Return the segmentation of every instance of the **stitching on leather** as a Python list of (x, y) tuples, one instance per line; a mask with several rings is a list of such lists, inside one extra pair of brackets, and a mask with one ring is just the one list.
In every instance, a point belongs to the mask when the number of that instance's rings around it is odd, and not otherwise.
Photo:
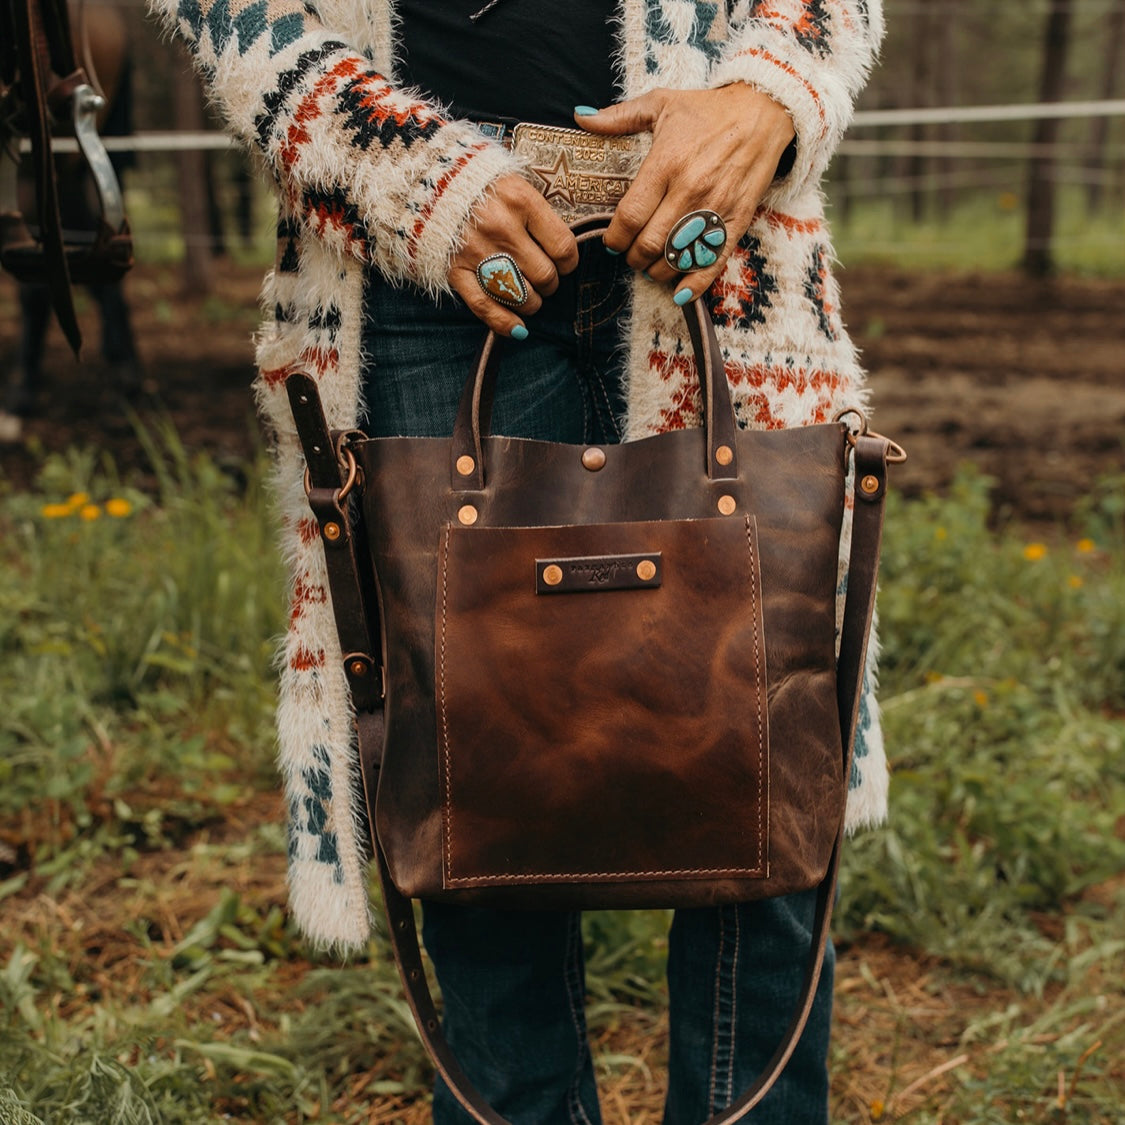
[(446, 701), (446, 640), (448, 573), (448, 557), (452, 526), (447, 524), (442, 546), (441, 570), (442, 581), (441, 632), (438, 661), (439, 671), (441, 724), (442, 734), (445, 792), (444, 805), (444, 865), (447, 882), (453, 882), (450, 874), (452, 859), (452, 815), (453, 811), (450, 774), (451, 768), (448, 717)]
[(449, 877), (448, 884), (470, 884), (486, 880), (490, 882), (527, 882), (532, 883), (554, 880), (562, 881), (584, 879), (595, 881), (629, 878), (653, 879), (661, 877), (701, 875), (762, 877), (763, 866), (752, 868), (704, 868), (608, 872), (600, 871), (589, 872), (535, 873), (520, 875), (502, 873), (468, 876), (457, 878)]
[(764, 676), (761, 667), (761, 654), (765, 645), (759, 643), (759, 617), (761, 613), (761, 600), (758, 586), (759, 568), (755, 559), (754, 518), (748, 514), (745, 519), (750, 569), (751, 603), (754, 607), (754, 644), (758, 731), (758, 774), (762, 781), (763, 790), (760, 794), (757, 811), (758, 829), (759, 868), (768, 873), (768, 859), (766, 855), (765, 812), (768, 807), (770, 780), (765, 755), (765, 720), (763, 713)]
[(765, 853), (765, 808), (768, 802), (769, 779), (764, 760), (765, 734), (763, 719), (763, 690), (759, 636), (760, 598), (754, 548), (754, 518), (747, 514), (745, 521), (750, 572), (751, 602), (755, 605), (754, 626), (755, 672), (758, 728), (758, 774), (762, 781), (762, 791), (758, 806), (758, 863), (755, 867), (667, 869), (663, 870), (570, 872), (513, 874), (509, 873), (485, 873), (456, 877), (450, 872), (451, 844), (448, 838), (452, 816), (452, 802), (450, 778), (450, 755), (445, 700), (445, 640), (447, 565), (450, 530), (447, 526), (442, 562), (442, 634), (439, 664), (441, 671), (441, 705), (445, 767), (446, 875), (443, 884), (449, 887), (489, 884), (531, 884), (552, 881), (560, 882), (582, 880), (597, 882), (625, 879), (653, 880), (666, 877), (697, 876), (714, 876), (760, 878), (768, 878), (768, 865)]

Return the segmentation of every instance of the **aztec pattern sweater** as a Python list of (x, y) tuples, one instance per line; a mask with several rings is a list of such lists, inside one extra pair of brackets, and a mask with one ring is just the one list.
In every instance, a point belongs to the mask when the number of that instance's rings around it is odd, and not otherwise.
[[(448, 119), (440, 107), (396, 86), (394, 0), (149, 0), (154, 11), (186, 44), (231, 129), (265, 164), (281, 199), (277, 259), (262, 292), (267, 318), (257, 339), (259, 407), (274, 440), (285, 549), (291, 575), (291, 617), (282, 659), (278, 730), (289, 811), (290, 902), (298, 925), (315, 944), (346, 950), (366, 943), (370, 925), (366, 857), (350, 706), (328, 599), (322, 551), (302, 488), (303, 466), (283, 388), (284, 376), (298, 368), (317, 374), (330, 426), (352, 429), (360, 409), (362, 295), (368, 270), (432, 293), (447, 291), (447, 266), (470, 212), (498, 177), (519, 168), (512, 156), (469, 124)], [(752, 427), (796, 426), (827, 421), (840, 407), (865, 404), (864, 377), (841, 320), (818, 181), (843, 134), (883, 33), (881, 0), (618, 0), (618, 85), (624, 98), (658, 87), (703, 88), (744, 81), (770, 95), (790, 112), (798, 138), (796, 165), (770, 191), (707, 299), (717, 327), (741, 425)], [(637, 277), (628, 324), (628, 438), (698, 424), (698, 400), (683, 320), (666, 289)], [(848, 805), (848, 828), (876, 822), (885, 815), (887, 772), (875, 700), (873, 644)]]

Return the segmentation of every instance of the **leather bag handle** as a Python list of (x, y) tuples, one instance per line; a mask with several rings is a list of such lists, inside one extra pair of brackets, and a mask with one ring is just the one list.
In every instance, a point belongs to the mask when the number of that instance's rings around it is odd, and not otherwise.
[[(703, 302), (698, 300), (683, 307), (683, 313), (692, 345), (703, 410), (702, 427), (706, 449), (704, 471), (711, 480), (737, 479), (738, 473), (735, 434), (737, 426), (720, 348), (711, 319)], [(454, 492), (483, 491), (486, 479), (484, 440), (489, 434), (498, 368), (501, 338), (490, 330), (477, 357), (474, 369), (465, 384), (459, 405), (451, 448), (451, 481)], [(579, 244), (603, 237), (612, 214), (591, 217), (573, 227)]]

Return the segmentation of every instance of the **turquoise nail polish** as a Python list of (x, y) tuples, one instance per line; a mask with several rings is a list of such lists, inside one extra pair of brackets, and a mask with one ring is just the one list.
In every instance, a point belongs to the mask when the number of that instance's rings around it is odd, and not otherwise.
[(527, 339), (529, 335), (528, 329), (523, 324), (518, 324), (511, 329), (510, 337), (518, 341), (522, 341)]
[(692, 300), (693, 294), (690, 288), (684, 287), (675, 293), (673, 300), (677, 306), (683, 306)]
[(620, 256), (621, 252), (608, 246), (604, 246), (607, 253), (613, 256)]
[(599, 111), (597, 108), (585, 105), (579, 105), (573, 108), (575, 115), (582, 117), (596, 115)]

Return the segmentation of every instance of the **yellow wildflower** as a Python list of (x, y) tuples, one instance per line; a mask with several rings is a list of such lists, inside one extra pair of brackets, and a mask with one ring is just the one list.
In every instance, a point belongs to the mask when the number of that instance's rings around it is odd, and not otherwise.
[(94, 504), (85, 504), (79, 509), (78, 513), (81, 519), (88, 522), (98, 519), (101, 515), (101, 511), (100, 507)]
[(881, 1099), (876, 1099), (871, 1103), (870, 1110), (870, 1117), (872, 1121), (877, 1122), (882, 1120), (885, 1112), (885, 1102)]
[(973, 692), (973, 699), (979, 708), (983, 709), (988, 705), (989, 697), (985, 691), (978, 689)]
[(58, 519), (67, 517), (73, 514), (73, 509), (67, 504), (51, 503), (43, 506), (41, 510), (41, 515), (47, 519)]
[(1029, 561), (1038, 561), (1044, 558), (1048, 554), (1048, 549), (1045, 544), (1038, 542), (1034, 542), (1026, 545), (1023, 549), (1022, 553), (1024, 558)]
[(1067, 583), (1071, 589), (1080, 589), (1084, 584), (1083, 578), (1078, 575), (1072, 574), (1068, 576)]
[(133, 510), (132, 505), (127, 499), (121, 498), (111, 498), (105, 502), (104, 508), (107, 515), (116, 518), (124, 518), (129, 516)]
[(1096, 549), (1096, 545), (1093, 539), (1087, 537), (1079, 540), (1076, 544), (1076, 548), (1079, 553), (1086, 554), (1093, 553)]
[(71, 494), (66, 501), (67, 505), (73, 510), (77, 510), (90, 503), (90, 498), (87, 492), (82, 491)]
[(946, 528), (939, 526), (935, 528), (934, 535), (935, 539), (939, 541), (943, 541), (947, 539), (948, 534)]

